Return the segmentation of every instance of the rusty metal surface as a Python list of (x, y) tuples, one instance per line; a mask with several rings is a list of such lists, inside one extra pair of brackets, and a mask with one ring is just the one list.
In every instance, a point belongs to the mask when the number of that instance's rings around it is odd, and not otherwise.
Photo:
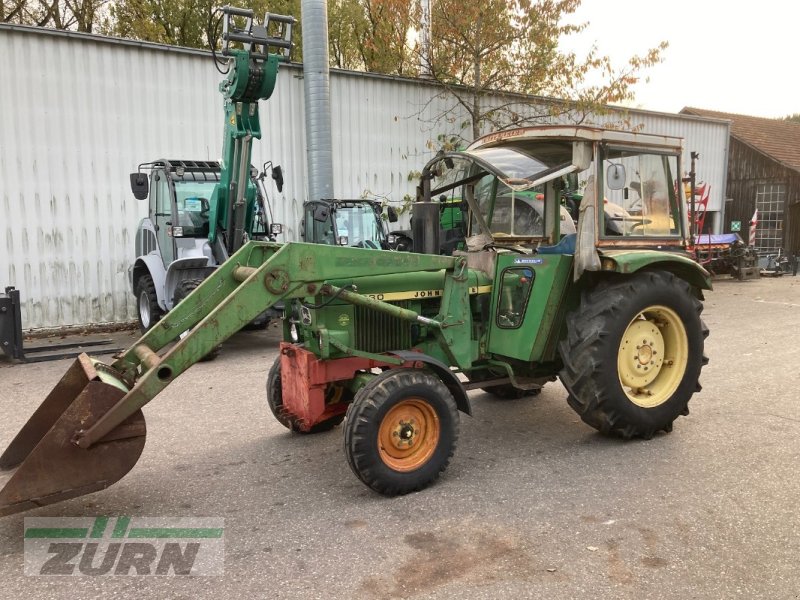
[(138, 411), (89, 449), (78, 448), (72, 441), (75, 432), (91, 425), (124, 395), (123, 389), (101, 382), (88, 356), (82, 355), (75, 362), (11, 443), (0, 459), (0, 516), (6, 515), (90, 493), (107, 487), (121, 478), (135, 465), (144, 447), (146, 430), (143, 414)]
[(0, 469), (11, 469), (24, 460), (77, 396), (90, 380), (96, 378), (96, 373), (91, 363), (84, 355), (76, 359), (59, 382), (34, 413), (0, 457)]

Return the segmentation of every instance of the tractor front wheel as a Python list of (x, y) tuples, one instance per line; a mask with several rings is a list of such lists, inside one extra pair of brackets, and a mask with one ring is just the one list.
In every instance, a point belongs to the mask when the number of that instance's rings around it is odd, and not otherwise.
[(346, 454), (351, 470), (368, 486), (379, 493), (389, 496), (404, 494), (424, 488), (435, 480), (446, 468), (455, 450), (459, 426), (459, 417), (455, 401), (451, 393), (438, 377), (423, 370), (402, 368), (389, 370), (375, 377), (356, 394), (353, 402), (348, 408), (344, 433)]
[(705, 338), (709, 333), (700, 317), (702, 306), (687, 282), (665, 271), (646, 271), (624, 279), (606, 280), (583, 294), (579, 308), (567, 319), (568, 335), (559, 348), (564, 367), (559, 376), (569, 393), (568, 402), (586, 423), (603, 433), (627, 438), (638, 437), (649, 439), (658, 431), (670, 432), (677, 416), (688, 414), (688, 403), (692, 395), (700, 389), (699, 378), (702, 367), (707, 361), (703, 354)]

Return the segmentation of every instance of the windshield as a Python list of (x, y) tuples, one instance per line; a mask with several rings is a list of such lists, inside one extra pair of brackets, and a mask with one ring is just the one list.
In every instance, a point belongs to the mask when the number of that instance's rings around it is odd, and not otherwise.
[(335, 213), (337, 235), (339, 238), (346, 237), (348, 246), (365, 247), (373, 247), (368, 243), (373, 242), (379, 245), (383, 242), (383, 231), (378, 220), (379, 217), (371, 203), (342, 204), (336, 208)]
[[(544, 235), (544, 203), (541, 195), (533, 191), (519, 192), (497, 180), (495, 176), (488, 174), (476, 183), (474, 194), (475, 200), (490, 231), (496, 237), (508, 236), (521, 237), (538, 237)], [(477, 220), (473, 214), (472, 225), (472, 231), (477, 231)]]
[(209, 233), (209, 219), (208, 214), (210, 202), (216, 182), (176, 181), (174, 185), (176, 197), (177, 225), (183, 228), (183, 237), (207, 237)]
[(466, 153), (488, 162), (506, 185), (515, 189), (521, 190), (530, 188), (547, 172), (568, 166), (572, 159), (572, 144), (568, 142), (540, 142), (535, 145), (528, 144), (524, 146), (511, 147), (507, 146), (478, 149)]
[(564, 205), (552, 215), (559, 215), (561, 234), (574, 232), (574, 223), (566, 203), (567, 179), (575, 180), (578, 167), (573, 165), (573, 141), (537, 140), (467, 151), (457, 154), (445, 155), (430, 164), (431, 182), (431, 197), (445, 206), (459, 206), (461, 210), (470, 209), (470, 217), (466, 221), (469, 237), (482, 232), (498, 238), (545, 238), (554, 224), (545, 225), (545, 193), (551, 194)]

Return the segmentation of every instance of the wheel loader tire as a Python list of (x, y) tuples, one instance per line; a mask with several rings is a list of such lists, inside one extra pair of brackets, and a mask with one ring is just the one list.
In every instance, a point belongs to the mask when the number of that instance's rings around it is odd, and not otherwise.
[(160, 320), (164, 313), (159, 305), (154, 283), (150, 275), (142, 275), (138, 280), (136, 286), (136, 301), (138, 321), (141, 332), (146, 333), (150, 329)]
[(390, 369), (373, 379), (358, 392), (348, 409), (344, 432), (345, 452), (349, 465), (358, 478), (373, 490), (388, 496), (404, 494), (422, 489), (437, 479), (446, 468), (455, 450), (459, 431), (459, 417), (455, 401), (449, 390), (438, 377), (422, 369)]
[(701, 389), (699, 378), (702, 367), (707, 363), (703, 350), (708, 331), (700, 316), (703, 308), (687, 282), (665, 271), (646, 271), (624, 279), (610, 279), (583, 293), (578, 309), (567, 317), (568, 336), (559, 346), (564, 367), (559, 376), (569, 393), (568, 403), (580, 416), (582, 420), (602, 433), (629, 439), (635, 437), (649, 439), (658, 431), (670, 432), (676, 417), (688, 414), (688, 403), (692, 395)]
[[(176, 306), (202, 283), (203, 279), (194, 278), (180, 281), (176, 287), (173, 297), (173, 306)], [(222, 345), (217, 345), (204, 356), (200, 360), (200, 362), (207, 362), (215, 360), (219, 355)]]
[(529, 390), (516, 387), (510, 384), (504, 384), (502, 385), (492, 386), (480, 389), (498, 399), (508, 400), (519, 399), (526, 397), (531, 397), (539, 395), (541, 391), (541, 388), (531, 389)]
[(345, 417), (344, 413), (314, 425), (307, 431), (301, 430), (295, 418), (284, 410), (282, 399), (281, 366), (280, 356), (278, 356), (271, 368), (268, 375), (266, 388), (268, 405), (273, 415), (279, 423), (293, 432), (303, 434), (311, 434), (329, 431), (341, 423)]

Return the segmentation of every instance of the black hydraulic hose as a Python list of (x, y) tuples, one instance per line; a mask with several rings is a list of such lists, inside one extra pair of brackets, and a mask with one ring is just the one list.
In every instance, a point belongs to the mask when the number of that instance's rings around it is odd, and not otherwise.
[(314, 304), (300, 303), (305, 307), (311, 309), (319, 309), (324, 307), (336, 300), (340, 295), (346, 291), (350, 291), (354, 290), (354, 286), (351, 284), (338, 289), (330, 298), (318, 304)]

